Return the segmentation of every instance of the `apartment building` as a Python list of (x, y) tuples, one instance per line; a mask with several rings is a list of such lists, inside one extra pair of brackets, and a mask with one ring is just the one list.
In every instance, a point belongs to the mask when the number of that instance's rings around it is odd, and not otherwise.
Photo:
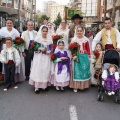
[(80, 10), (84, 13), (83, 14), (84, 19), (83, 20), (87, 23), (92, 23), (92, 22), (97, 20), (97, 0), (70, 0), (70, 7), (77, 9), (75, 10)]
[(55, 22), (54, 21), (57, 17), (58, 13), (60, 13), (61, 18), (64, 19), (65, 19), (65, 6), (67, 5), (61, 4), (54, 4), (56, 5), (52, 5), (51, 9), (50, 20), (51, 22)]
[[(119, 29), (120, 31), (120, 0), (117, 0), (116, 7), (116, 13), (115, 24), (115, 28)], [(112, 9), (113, 5), (112, 7), (113, 3), (113, 0), (107, 0), (107, 16), (111, 18), (112, 16), (112, 11), (113, 7)]]

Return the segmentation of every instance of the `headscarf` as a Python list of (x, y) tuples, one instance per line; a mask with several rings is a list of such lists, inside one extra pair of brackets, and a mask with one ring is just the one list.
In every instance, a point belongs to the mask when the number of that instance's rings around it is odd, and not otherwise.
[[(63, 41), (65, 46), (65, 43), (63, 39), (59, 39), (57, 42), (57, 46), (55, 50), (55, 53), (60, 52), (58, 51), (62, 51), (58, 48), (58, 44), (61, 40), (62, 43)], [(64, 51), (66, 51), (65, 47), (63, 50)]]
[[(44, 27), (49, 28), (45, 25), (42, 25), (39, 30), (39, 32), (36, 37), (35, 40), (36, 42), (41, 43), (43, 42), (42, 33), (43, 26)], [(52, 38), (48, 32), (47, 37), (48, 44), (52, 44)]]
[[(60, 23), (65, 22), (66, 24), (66, 30), (69, 30), (69, 27), (65, 21), (63, 21)], [(58, 28), (58, 31), (62, 29), (61, 23)]]
[(50, 34), (50, 32), (54, 33), (54, 27), (52, 23), (50, 22), (48, 22), (47, 25), (47, 27), (49, 23), (52, 25), (52, 29), (49, 29), (48, 27), (48, 31)]

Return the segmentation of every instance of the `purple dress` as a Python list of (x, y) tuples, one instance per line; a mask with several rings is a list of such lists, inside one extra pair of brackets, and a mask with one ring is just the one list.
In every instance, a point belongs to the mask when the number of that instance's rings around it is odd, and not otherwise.
[(64, 87), (68, 86), (69, 85), (70, 75), (70, 58), (68, 56), (66, 51), (59, 51), (56, 53), (55, 54), (58, 59), (62, 57), (66, 57), (69, 59), (65, 60), (61, 61), (63, 60), (61, 60), (57, 62), (57, 61), (56, 59), (55, 70), (55, 77), (53, 85), (55, 86)]
[(108, 75), (107, 79), (106, 80), (104, 85), (105, 87), (108, 91), (112, 91), (116, 92), (120, 87), (120, 82), (117, 82), (115, 79), (115, 75)]

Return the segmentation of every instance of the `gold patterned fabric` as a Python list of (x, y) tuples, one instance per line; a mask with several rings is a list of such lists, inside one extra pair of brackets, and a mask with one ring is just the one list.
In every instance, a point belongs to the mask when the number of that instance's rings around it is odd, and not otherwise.
[[(112, 41), (112, 43), (115, 49), (117, 47), (116, 36), (116, 29), (112, 28), (111, 27), (110, 33), (110, 37)], [(105, 48), (106, 43), (107, 45), (108, 34), (106, 29), (105, 27), (102, 31), (102, 46), (104, 50)]]

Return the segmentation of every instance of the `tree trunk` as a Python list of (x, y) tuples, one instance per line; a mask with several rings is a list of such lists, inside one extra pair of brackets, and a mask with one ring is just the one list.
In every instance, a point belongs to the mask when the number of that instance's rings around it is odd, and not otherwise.
[(107, 0), (104, 0), (104, 18), (106, 18), (106, 14), (107, 6)]
[(116, 6), (117, 0), (113, 0), (113, 7), (112, 14), (112, 18), (113, 26), (115, 26), (115, 22), (116, 12)]

